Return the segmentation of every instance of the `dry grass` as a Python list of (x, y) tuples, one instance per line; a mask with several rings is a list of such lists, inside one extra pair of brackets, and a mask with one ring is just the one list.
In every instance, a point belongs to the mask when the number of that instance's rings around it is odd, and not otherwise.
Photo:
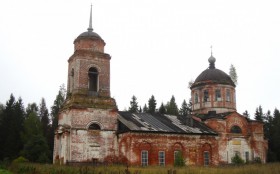
[(18, 173), (21, 174), (129, 174), (168, 174), (168, 170), (176, 170), (176, 174), (280, 174), (280, 163), (262, 164), (246, 165), (236, 166), (214, 167), (194, 167), (196, 166), (178, 168), (164, 167), (144, 167), (146, 168), (138, 167), (129, 167), (128, 169), (124, 166), (111, 166), (89, 167), (72, 167), (66, 166), (46, 165), (34, 164), (28, 163), (23, 164), (13, 164), (10, 168), (11, 171), (16, 174)]

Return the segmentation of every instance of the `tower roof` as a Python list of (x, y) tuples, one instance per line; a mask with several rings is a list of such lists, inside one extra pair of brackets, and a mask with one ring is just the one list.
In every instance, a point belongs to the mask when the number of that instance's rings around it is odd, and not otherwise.
[(235, 87), (235, 85), (230, 76), (221, 70), (215, 68), (215, 63), (216, 59), (213, 56), (211, 51), (211, 55), (208, 60), (209, 62), (209, 68), (205, 70), (198, 76), (194, 82), (191, 87), (191, 89), (195, 87), (205, 85), (211, 83), (219, 84), (223, 84), (230, 85)]
[(98, 39), (103, 40), (96, 32), (93, 32), (92, 23), (92, 6), (91, 4), (90, 17), (89, 22), (89, 26), (86, 32), (81, 33), (75, 40), (74, 42), (81, 39), (88, 38)]

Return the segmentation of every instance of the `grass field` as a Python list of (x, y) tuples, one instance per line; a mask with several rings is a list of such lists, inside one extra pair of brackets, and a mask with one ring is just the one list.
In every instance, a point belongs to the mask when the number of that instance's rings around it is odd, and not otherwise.
[[(89, 167), (84, 166), (82, 167), (59, 166), (47, 164), (43, 165), (41, 164), (23, 163), (21, 164), (15, 164), (11, 165), (8, 169), (11, 173), (16, 174), (168, 174), (173, 172), (173, 174), (280, 174), (280, 163), (263, 164), (245, 165), (237, 166), (215, 167), (193, 167), (195, 166), (187, 167), (176, 168), (166, 167), (131, 167), (127, 168), (123, 166), (111, 166)], [(6, 171), (1, 169), (0, 169), (0, 174), (11, 174)]]

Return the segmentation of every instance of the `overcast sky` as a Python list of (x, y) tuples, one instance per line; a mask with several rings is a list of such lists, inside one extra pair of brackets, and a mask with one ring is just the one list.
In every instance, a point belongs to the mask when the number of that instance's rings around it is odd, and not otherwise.
[(235, 65), (238, 76), (238, 86), (236, 87), (237, 107), (238, 112), (242, 113), (248, 109), (252, 119), (257, 105), (262, 105), (265, 112), (280, 107), (280, 1), (258, 0), (157, 0), (85, 0), (81, 1), (75, 0), (0, 0), (0, 7), (0, 103), (5, 104), (12, 92), (16, 98), (21, 96), (25, 105), (32, 102), (39, 103), (43, 96), (46, 100), (48, 108), (52, 105), (61, 84), (67, 84), (67, 74), (68, 58), (73, 54), (74, 48), (73, 41), (81, 33), (87, 30), (89, 20), (90, 6), (93, 2), (93, 28), (106, 42), (105, 52), (111, 55), (111, 96), (116, 99), (119, 109), (123, 110), (128, 108), (133, 94), (138, 98), (139, 105), (143, 106), (153, 94), (159, 106), (161, 102), (166, 103), (174, 95), (178, 105), (181, 106), (183, 99), (189, 100), (190, 96), (189, 81), (194, 79), (204, 70), (208, 67), (208, 60), (211, 51), (209, 46), (213, 45), (213, 55), (216, 59), (216, 68), (228, 73), (231, 64)]

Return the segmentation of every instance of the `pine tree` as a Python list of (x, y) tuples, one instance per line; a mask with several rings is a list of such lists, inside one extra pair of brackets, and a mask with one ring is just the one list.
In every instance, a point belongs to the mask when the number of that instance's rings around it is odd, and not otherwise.
[(146, 104), (145, 104), (143, 108), (143, 113), (148, 113), (148, 108)]
[(178, 108), (175, 100), (175, 96), (174, 98), (173, 94), (170, 100), (171, 101), (167, 103), (166, 108), (166, 114), (173, 115), (174, 115), (178, 116), (179, 114)]
[(26, 109), (26, 116), (28, 117), (30, 113), (35, 112), (37, 115), (39, 111), (37, 104), (35, 103), (31, 103), (30, 105), (29, 103)]
[(159, 109), (159, 113), (164, 114), (166, 114), (166, 109), (162, 101), (160, 108)]
[(255, 120), (263, 122), (264, 121), (263, 118), (263, 116), (264, 118), (262, 109), (261, 104), (260, 106), (256, 108), (255, 116)]
[(243, 113), (243, 116), (247, 117), (245, 118), (250, 118), (250, 115), (246, 109)]
[(229, 75), (236, 86), (238, 83), (238, 77), (236, 72), (236, 68), (231, 64), (229, 72)]
[(65, 100), (66, 95), (66, 91), (64, 85), (65, 84), (61, 85), (59, 90), (58, 95), (57, 95), (53, 105), (51, 108), (52, 125), (53, 130), (55, 130), (57, 128), (58, 124), (58, 117), (59, 111), (62, 107), (63, 104)]
[(152, 95), (150, 99), (148, 101), (148, 113), (153, 114), (156, 112), (156, 104), (157, 104), (154, 96)]
[(28, 115), (29, 116), (25, 119), (24, 124), (24, 134), (23, 132), (22, 137), (24, 144), (26, 144), (33, 135), (42, 135), (43, 133), (42, 129), (42, 125), (38, 116), (36, 112), (33, 112)]
[(138, 113), (139, 112), (137, 99), (133, 94), (132, 99), (130, 102), (129, 112), (134, 113)]
[(27, 118), (24, 123), (24, 134), (22, 134), (22, 137), (24, 141), (24, 147), (22, 151), (21, 152), (22, 155), (30, 161), (33, 162), (49, 162), (50, 155), (50, 151), (48, 145), (46, 141), (46, 137), (43, 136), (42, 124), (41, 123), (39, 117), (36, 112), (31, 112)]
[(25, 116), (24, 108), (23, 103), (21, 98), (19, 98), (17, 102), (12, 94), (11, 93), (10, 98), (7, 102), (4, 110), (3, 111), (1, 118), (0, 137), (0, 159), (6, 158), (13, 159), (20, 155), (19, 154), (19, 153), (22, 148), (21, 133), (23, 130), (23, 123)]
[(49, 115), (45, 100), (43, 97), (41, 100), (39, 111), (39, 116), (42, 126), (43, 135), (46, 137), (48, 136), (48, 132), (50, 131), (50, 124)]
[(142, 109), (140, 105), (139, 112), (140, 113), (142, 113)]
[(273, 115), (274, 117), (272, 122), (273, 126), (272, 124), (272, 129), (271, 133), (272, 133), (271, 137), (271, 141), (269, 141), (269, 144), (274, 155), (274, 157), (278, 162), (280, 159), (280, 113), (278, 109), (275, 109)]
[(179, 112), (181, 116), (186, 116), (190, 114), (189, 112), (190, 108), (189, 108), (187, 103), (186, 103), (185, 99), (184, 99)]

